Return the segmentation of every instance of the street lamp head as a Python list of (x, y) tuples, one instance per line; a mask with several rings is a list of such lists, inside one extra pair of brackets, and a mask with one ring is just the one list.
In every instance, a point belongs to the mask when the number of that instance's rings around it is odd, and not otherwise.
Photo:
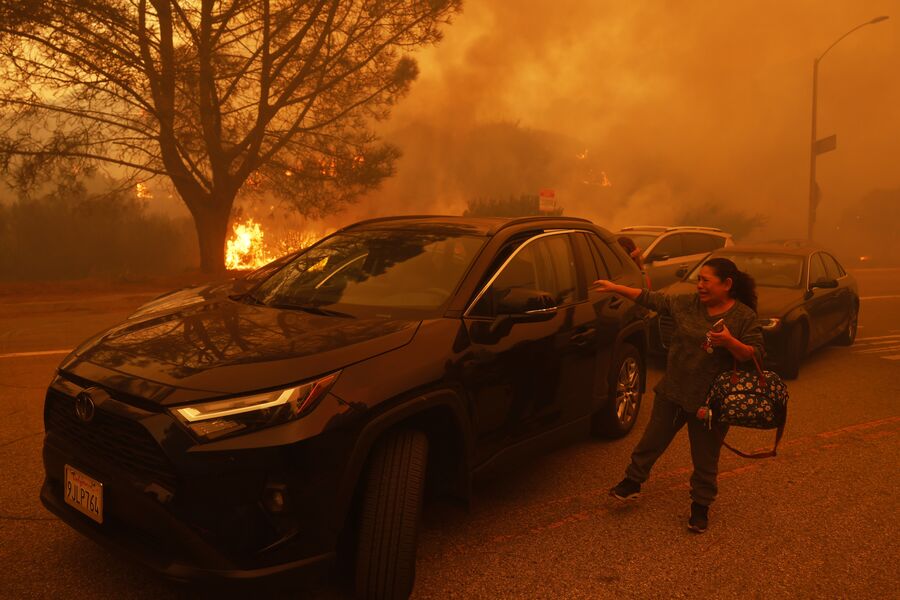
[(870, 24), (875, 24), (886, 20), (889, 19), (889, 16), (885, 15), (881, 16), (879, 16), (873, 19), (868, 23)]

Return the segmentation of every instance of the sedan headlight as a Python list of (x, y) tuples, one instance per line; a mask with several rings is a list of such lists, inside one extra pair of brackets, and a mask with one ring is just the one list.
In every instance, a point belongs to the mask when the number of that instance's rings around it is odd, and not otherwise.
[(762, 329), (771, 331), (776, 329), (780, 327), (782, 320), (779, 318), (769, 318), (765, 319), (760, 319), (759, 322), (762, 328)]
[(238, 433), (243, 433), (288, 422), (301, 417), (312, 410), (321, 398), (330, 390), (340, 373), (339, 371), (313, 381), (298, 386), (245, 396), (173, 408), (171, 412), (176, 418), (201, 440), (210, 441)]

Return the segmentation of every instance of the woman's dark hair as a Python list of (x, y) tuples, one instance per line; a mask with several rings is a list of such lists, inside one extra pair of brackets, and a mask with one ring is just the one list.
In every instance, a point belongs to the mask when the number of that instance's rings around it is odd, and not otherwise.
[(619, 245), (630, 255), (638, 249), (634, 241), (630, 238), (626, 236), (622, 236), (617, 238)]
[(731, 278), (732, 284), (729, 295), (745, 304), (755, 311), (757, 310), (757, 297), (755, 280), (747, 273), (739, 270), (735, 263), (729, 259), (716, 257), (706, 261), (703, 266), (710, 267), (718, 278), (722, 281)]

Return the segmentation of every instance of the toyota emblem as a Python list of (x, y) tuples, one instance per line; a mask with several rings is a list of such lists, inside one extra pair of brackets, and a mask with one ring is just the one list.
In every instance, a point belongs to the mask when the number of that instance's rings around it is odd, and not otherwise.
[(89, 422), (93, 419), (95, 412), (95, 404), (91, 394), (87, 391), (83, 391), (77, 395), (74, 406), (76, 415), (82, 422)]

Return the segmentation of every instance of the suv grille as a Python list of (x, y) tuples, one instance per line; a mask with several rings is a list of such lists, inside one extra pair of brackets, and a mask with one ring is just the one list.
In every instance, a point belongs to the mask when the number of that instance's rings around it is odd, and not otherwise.
[(90, 423), (85, 423), (77, 418), (74, 409), (74, 399), (52, 390), (48, 393), (45, 415), (45, 425), (48, 432), (54, 434), (90, 454), (112, 463), (131, 473), (142, 475), (172, 490), (176, 488), (177, 478), (171, 464), (151, 435), (137, 422), (98, 409)]
[(675, 330), (675, 322), (670, 316), (658, 316), (659, 335), (660, 343), (664, 349), (668, 349)]

